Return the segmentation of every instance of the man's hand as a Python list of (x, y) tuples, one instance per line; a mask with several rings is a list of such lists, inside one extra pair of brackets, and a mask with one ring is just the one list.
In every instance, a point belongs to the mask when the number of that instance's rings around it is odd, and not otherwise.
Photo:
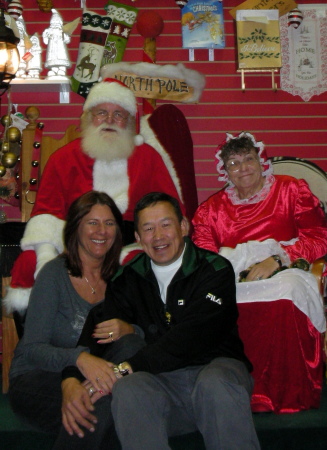
[(112, 319), (100, 323), (95, 327), (93, 337), (99, 339), (98, 342), (100, 344), (105, 344), (110, 343), (114, 341), (127, 334), (132, 334), (135, 332), (134, 327), (130, 324), (119, 319)]
[(81, 426), (87, 429), (92, 433), (95, 429), (94, 425), (98, 422), (94, 414), (92, 414), (94, 408), (88, 390), (75, 378), (68, 378), (62, 381), (62, 422), (65, 429), (71, 435), (76, 434), (81, 438), (85, 436)]
[(113, 363), (105, 361), (105, 360), (92, 355), (86, 352), (82, 352), (77, 359), (76, 364), (78, 368), (86, 379), (91, 382), (94, 388), (102, 394), (107, 394), (111, 393), (113, 385), (117, 380), (114, 370), (115, 365)]

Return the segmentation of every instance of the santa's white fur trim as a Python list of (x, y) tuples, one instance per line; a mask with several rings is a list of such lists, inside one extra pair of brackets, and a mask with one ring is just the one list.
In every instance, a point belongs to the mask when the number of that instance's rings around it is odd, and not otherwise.
[(135, 145), (138, 146), (142, 145), (144, 142), (144, 137), (140, 134), (139, 134), (135, 136), (134, 141)]
[(120, 264), (123, 264), (125, 260), (128, 256), (130, 254), (139, 251), (139, 252), (143, 252), (143, 250), (142, 246), (138, 243), (135, 242), (135, 243), (130, 244), (123, 247), (120, 254), (120, 259), (119, 257)]
[(52, 244), (44, 243), (40, 244), (37, 244), (35, 249), (37, 257), (37, 261), (36, 270), (34, 274), (34, 278), (36, 278), (39, 272), (46, 263), (55, 258), (58, 254), (55, 248)]
[(140, 122), (141, 128), (141, 133), (144, 138), (145, 142), (146, 143), (151, 146), (159, 153), (162, 158), (167, 169), (173, 181), (180, 198), (183, 203), (182, 190), (178, 176), (173, 163), (171, 157), (160, 143), (149, 124), (148, 119), (151, 116), (149, 115), (142, 117)]
[(120, 84), (116, 82), (109, 82), (103, 81), (94, 85), (90, 90), (83, 107), (83, 110), (89, 110), (93, 107), (99, 104), (104, 103), (109, 103), (116, 104), (120, 106), (126, 110), (134, 117), (136, 114), (137, 108), (136, 99), (132, 91), (127, 86), (125, 87)]
[(18, 311), (20, 314), (24, 313), (28, 306), (31, 290), (33, 288), (17, 288), (7, 287), (7, 293), (3, 300), (3, 304), (8, 314), (10, 314), (14, 311)]
[(65, 221), (50, 214), (42, 214), (33, 217), (28, 221), (25, 230), (24, 235), (21, 241), (21, 246), (22, 250), (35, 250), (36, 245), (44, 243), (52, 244), (60, 254), (63, 250), (63, 230), (65, 223)]
[(145, 62), (136, 64), (124, 62), (120, 62), (118, 63), (108, 64), (102, 67), (100, 73), (102, 79), (108, 77), (114, 77), (116, 73), (125, 72), (139, 76), (160, 77), (172, 78), (185, 80), (188, 85), (194, 89), (194, 93), (192, 97), (188, 98), (184, 103), (189, 103), (198, 102), (205, 86), (205, 76), (202, 74), (194, 70), (186, 68), (182, 63), (175, 65), (168, 64), (164, 65), (159, 65)]
[(126, 212), (128, 205), (128, 200), (129, 182), (127, 161), (125, 158), (120, 160), (114, 160), (110, 162), (96, 160), (93, 167), (93, 188), (98, 191), (107, 193), (114, 201), (122, 214)]

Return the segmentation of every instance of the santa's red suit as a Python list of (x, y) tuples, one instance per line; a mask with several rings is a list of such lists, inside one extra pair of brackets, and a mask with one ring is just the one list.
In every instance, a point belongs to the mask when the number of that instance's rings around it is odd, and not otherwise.
[(107, 162), (92, 159), (81, 150), (81, 139), (77, 139), (58, 150), (50, 158), (43, 173), (35, 204), (23, 238), (21, 244), (23, 251), (32, 248), (37, 244), (45, 242), (53, 244), (59, 253), (63, 250), (62, 233), (65, 218), (69, 207), (74, 200), (84, 193), (93, 189), (104, 192), (113, 198), (123, 215), (124, 220), (133, 221), (133, 211), (138, 200), (148, 192), (157, 191), (163, 191), (176, 198), (180, 198), (175, 185), (161, 156), (153, 148), (146, 144), (137, 146), (128, 160), (124, 159)]
[[(147, 193), (154, 191), (161, 191), (179, 199), (184, 212), (181, 197), (181, 191), (176, 173), (168, 156), (159, 152), (147, 144), (136, 146), (132, 154), (128, 159), (115, 160), (110, 162), (95, 160), (83, 152), (81, 145), (81, 139), (76, 139), (51, 155), (44, 170), (32, 213), (21, 242), (23, 252), (16, 261), (12, 273), (12, 282), (6, 298), (6, 304), (9, 311), (15, 310), (22, 311), (27, 307), (29, 299), (30, 289), (34, 282), (36, 259), (35, 251), (40, 244), (48, 244), (48, 251), (53, 252), (52, 257), (63, 251), (63, 230), (68, 209), (72, 202), (82, 194), (93, 189), (105, 192), (113, 198), (123, 215), (124, 220), (133, 222), (133, 211), (138, 200)], [(45, 259), (51, 259), (48, 254)]]

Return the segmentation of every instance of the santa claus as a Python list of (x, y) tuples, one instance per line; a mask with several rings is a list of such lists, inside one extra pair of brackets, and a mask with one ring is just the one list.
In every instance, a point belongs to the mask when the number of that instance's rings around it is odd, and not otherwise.
[(125, 226), (124, 244), (134, 241), (133, 222), (133, 212), (136, 202), (145, 194), (152, 191), (163, 191), (181, 200), (181, 193), (176, 175), (172, 166), (167, 168), (167, 158), (145, 142), (138, 132), (139, 124), (136, 99), (132, 91), (116, 79), (107, 78), (92, 87), (84, 104), (81, 120), (82, 137), (73, 141), (55, 152), (49, 159), (43, 173), (35, 204), (21, 241), (22, 253), (17, 260), (12, 271), (12, 281), (6, 297), (5, 302), (9, 311), (17, 310), (22, 311), (27, 307), (31, 287), (37, 274), (44, 264), (63, 251), (62, 231), (64, 227), (66, 214), (71, 203), (82, 194), (93, 189), (105, 192), (113, 198), (123, 215)]

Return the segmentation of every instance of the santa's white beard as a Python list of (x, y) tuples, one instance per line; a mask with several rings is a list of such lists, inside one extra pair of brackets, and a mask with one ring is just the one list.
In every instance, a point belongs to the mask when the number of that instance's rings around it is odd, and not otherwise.
[(135, 134), (130, 128), (123, 129), (113, 124), (109, 126), (113, 131), (102, 131), (109, 127), (104, 123), (96, 127), (92, 123), (84, 127), (82, 134), (82, 147), (84, 152), (92, 158), (109, 162), (113, 160), (126, 159), (131, 155), (134, 149), (134, 140)]

